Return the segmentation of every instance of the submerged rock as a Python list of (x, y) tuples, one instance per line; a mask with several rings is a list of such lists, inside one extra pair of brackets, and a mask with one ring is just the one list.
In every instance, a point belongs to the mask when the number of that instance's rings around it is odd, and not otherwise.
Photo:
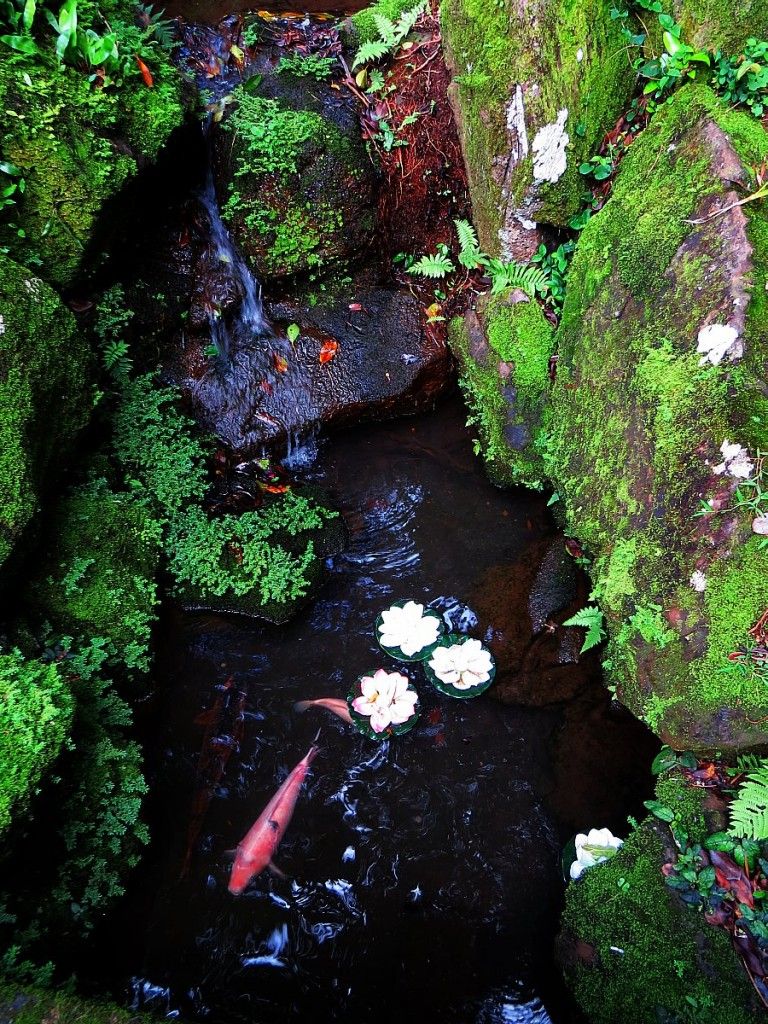
[(542, 240), (539, 224), (564, 226), (580, 210), (583, 185), (578, 166), (595, 153), (605, 132), (611, 128), (627, 104), (636, 79), (627, 58), (619, 22), (612, 19), (610, 0), (506, 0), (491, 6), (481, 0), (447, 0), (442, 6), (442, 26), (447, 58), (455, 77), (453, 101), (472, 191), (475, 221), (484, 250), (508, 258), (528, 260)]

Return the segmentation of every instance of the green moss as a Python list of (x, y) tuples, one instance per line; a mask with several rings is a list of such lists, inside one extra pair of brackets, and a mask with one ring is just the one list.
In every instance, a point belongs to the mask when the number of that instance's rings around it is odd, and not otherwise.
[[(489, 5), (485, 0), (444, 0), (441, 8), (443, 35), (450, 64), (458, 79), (458, 100), (461, 110), (460, 129), (473, 200), (474, 217), (482, 246), (494, 255), (500, 251), (499, 232), (504, 226), (504, 208), (524, 210), (526, 218), (563, 226), (579, 210), (584, 186), (577, 167), (596, 151), (605, 132), (612, 126), (628, 101), (634, 81), (617, 21), (611, 20), (609, 0), (565, 0), (547, 5), (538, 5), (535, 17), (511, 0)], [(507, 108), (518, 84), (525, 89), (526, 123), (531, 145), (538, 129), (555, 122), (561, 109), (568, 110), (566, 129), (569, 136), (566, 173), (555, 183), (533, 183), (532, 155), (509, 169), (510, 140), (507, 125)], [(499, 167), (508, 166), (507, 181), (500, 181)]]
[[(566, 967), (567, 982), (592, 1024), (612, 1024), (624, 1018), (647, 1024), (659, 1020), (691, 1021), (694, 1007), (707, 1015), (700, 1019), (726, 1024), (738, 1024), (757, 1019), (753, 1012), (750, 987), (725, 932), (707, 926), (699, 916), (674, 901), (665, 886), (661, 870), (665, 849), (656, 828), (647, 821), (628, 838), (614, 859), (585, 872), (581, 881), (568, 887), (563, 929), (595, 949), (592, 965), (581, 962)], [(697, 812), (686, 804), (682, 811), (697, 823)]]
[(110, 1004), (83, 1000), (73, 995), (55, 992), (40, 988), (3, 985), (0, 989), (0, 1015), (7, 1024), (136, 1024), (150, 1019), (142, 1015), (126, 1011)]
[[(672, 9), (683, 28), (684, 38), (695, 46), (714, 50), (721, 49), (730, 54), (739, 53), (748, 37), (768, 38), (768, 10), (763, 0), (736, 0), (732, 3), (726, 3), (722, 0), (674, 0)], [(669, 3), (664, 5), (669, 9)]]
[(477, 425), (479, 434), (478, 444), (493, 480), (500, 484), (521, 483), (534, 488), (542, 488), (544, 471), (539, 451), (545, 442), (546, 432), (543, 397), (548, 387), (548, 367), (553, 348), (553, 331), (539, 305), (533, 301), (512, 302), (508, 293), (478, 301), (479, 326), (487, 340), (489, 351), (481, 357), (471, 349), (469, 334), (463, 319), (453, 320), (449, 330), (449, 344), (461, 364), (460, 382), (470, 410), (468, 425)]
[(38, 278), (0, 253), (0, 403), (3, 413), (0, 423), (0, 563), (5, 559), (21, 532), (36, 512), (40, 493), (50, 472), (62, 463), (73, 437), (89, 416), (89, 403), (87, 395), (91, 356), (72, 316), (54, 292)]
[(377, 0), (379, 1), (357, 13), (351, 19), (359, 44), (380, 38), (374, 16), (377, 15), (385, 17), (396, 23), (401, 14), (416, 7), (421, 0)]
[(103, 637), (110, 662), (123, 670), (145, 672), (149, 670), (151, 629), (156, 616), (157, 593), (154, 580), (158, 569), (159, 547), (153, 524), (146, 509), (127, 494), (110, 492), (104, 480), (77, 490), (60, 505), (52, 532), (56, 548), (49, 557), (55, 568), (54, 574), (35, 588), (38, 603), (58, 634), (88, 638)]
[(675, 829), (686, 834), (691, 844), (702, 843), (709, 834), (703, 808), (707, 793), (705, 789), (688, 784), (684, 778), (676, 774), (668, 774), (658, 780), (656, 787), (656, 799), (674, 812), (676, 818)]
[(68, 736), (72, 717), (73, 703), (67, 686), (55, 665), (25, 660), (17, 650), (7, 654), (0, 654), (0, 831), (6, 831), (13, 814), (26, 805)]

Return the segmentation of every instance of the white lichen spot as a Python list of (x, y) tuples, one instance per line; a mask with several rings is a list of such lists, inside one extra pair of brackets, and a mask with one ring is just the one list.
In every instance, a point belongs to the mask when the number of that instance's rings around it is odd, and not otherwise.
[(699, 570), (693, 572), (690, 578), (690, 584), (696, 592), (701, 593), (705, 591), (707, 583), (705, 574)]
[(38, 278), (33, 277), (33, 278), (23, 280), (23, 285), (28, 294), (35, 298), (39, 297), (43, 282)]
[(512, 97), (507, 107), (507, 130), (515, 148), (512, 154), (512, 160), (515, 165), (525, 159), (529, 152), (529, 142), (525, 118), (524, 96), (522, 87), (518, 84)]
[(762, 536), (768, 536), (768, 513), (765, 513), (753, 519), (752, 526), (753, 533)]
[(5, 324), (4, 318), (2, 314), (0, 314), (0, 335), (4, 334), (6, 329)]
[(736, 360), (742, 357), (744, 353), (743, 343), (740, 339), (738, 330), (730, 325), (712, 324), (702, 328), (699, 332), (697, 351), (704, 354), (700, 361), (700, 366), (704, 366), (708, 361), (713, 365), (719, 365), (725, 357)]
[(533, 142), (534, 164), (534, 177), (536, 181), (554, 183), (558, 181), (565, 171), (567, 166), (567, 158), (566, 149), (569, 142), (569, 136), (565, 129), (568, 117), (568, 108), (563, 108), (558, 114), (556, 122), (542, 127), (536, 135)]
[(722, 463), (714, 467), (714, 473), (718, 475), (726, 474), (736, 479), (747, 479), (752, 476), (754, 469), (754, 464), (746, 449), (736, 443), (731, 443), (726, 439), (722, 444), (720, 449), (723, 459)]
[(576, 55), (576, 59), (578, 63), (582, 63), (584, 56), (584, 52), (582, 48), (578, 48)]

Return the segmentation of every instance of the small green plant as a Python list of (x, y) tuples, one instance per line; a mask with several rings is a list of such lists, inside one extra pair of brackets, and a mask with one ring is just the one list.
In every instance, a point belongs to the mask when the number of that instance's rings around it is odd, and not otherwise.
[(711, 56), (705, 51), (697, 50), (684, 42), (681, 37), (681, 27), (669, 14), (661, 13), (657, 17), (663, 33), (662, 37), (664, 52), (658, 57), (640, 61), (636, 68), (640, 76), (649, 80), (644, 90), (644, 95), (652, 96), (657, 102), (686, 79), (695, 80), (700, 70), (711, 67)]
[(727, 57), (720, 52), (716, 54), (713, 85), (727, 103), (747, 106), (755, 117), (761, 118), (768, 107), (768, 41), (749, 38), (746, 43), (743, 51), (739, 56)]
[(302, 55), (294, 53), (280, 59), (276, 69), (278, 73), (286, 73), (302, 77), (313, 77), (320, 82), (330, 78), (338, 64), (335, 57), (324, 57), (317, 54)]
[(729, 834), (758, 841), (768, 840), (768, 760), (763, 759), (760, 766), (749, 771), (730, 805), (730, 821)]
[(549, 290), (548, 300), (557, 313), (561, 313), (565, 299), (568, 269), (575, 249), (575, 242), (569, 241), (559, 245), (554, 250), (549, 250), (542, 243), (531, 259), (531, 263), (539, 266), (546, 276)]
[(422, 257), (406, 269), (408, 273), (432, 279), (441, 279), (455, 272), (456, 267), (451, 258), (449, 247), (443, 243), (437, 245), (437, 250), (435, 254)]
[(7, 161), (0, 161), (0, 211), (16, 204), (16, 197), (25, 191), (25, 181), (22, 171), (12, 163)]
[(461, 265), (470, 270), (488, 266), (489, 261), (487, 256), (482, 250), (475, 230), (472, 224), (465, 220), (457, 220), (453, 221), (456, 227), (460, 249), (458, 260)]
[(0, 36), (0, 42), (22, 55), (31, 56), (39, 54), (40, 50), (32, 34), (32, 29), (37, 9), (36, 0), (0, 0), (0, 26), (11, 30)]
[(605, 636), (603, 612), (597, 606), (586, 606), (562, 624), (566, 626), (575, 626), (585, 628), (587, 632), (580, 653), (583, 653), (599, 645)]
[(378, 13), (374, 13), (373, 17), (380, 38), (365, 43), (359, 48), (354, 58), (352, 69), (375, 62), (387, 55), (394, 54), (412, 30), (426, 9), (426, 0), (409, 11), (404, 12), (396, 23)]
[(581, 164), (579, 168), (579, 173), (585, 176), (591, 176), (598, 182), (603, 181), (611, 176), (615, 168), (615, 164), (612, 155), (595, 155), (588, 161)]
[(544, 299), (548, 296), (550, 289), (550, 283), (547, 273), (543, 268), (531, 265), (514, 262), (505, 262), (491, 258), (487, 264), (487, 271), (492, 283), (491, 294), (498, 294), (509, 288), (517, 288), (525, 292), (532, 298), (539, 297)]

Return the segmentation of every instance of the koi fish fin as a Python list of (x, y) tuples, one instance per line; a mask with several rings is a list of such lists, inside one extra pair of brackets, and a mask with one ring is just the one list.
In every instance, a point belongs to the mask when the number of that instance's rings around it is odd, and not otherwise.
[(293, 711), (297, 713), (302, 713), (306, 711), (315, 702), (308, 700), (298, 702), (293, 705)]
[(277, 877), (281, 879), (286, 879), (287, 877), (284, 872), (275, 865), (273, 861), (270, 860), (267, 866), (270, 871)]

